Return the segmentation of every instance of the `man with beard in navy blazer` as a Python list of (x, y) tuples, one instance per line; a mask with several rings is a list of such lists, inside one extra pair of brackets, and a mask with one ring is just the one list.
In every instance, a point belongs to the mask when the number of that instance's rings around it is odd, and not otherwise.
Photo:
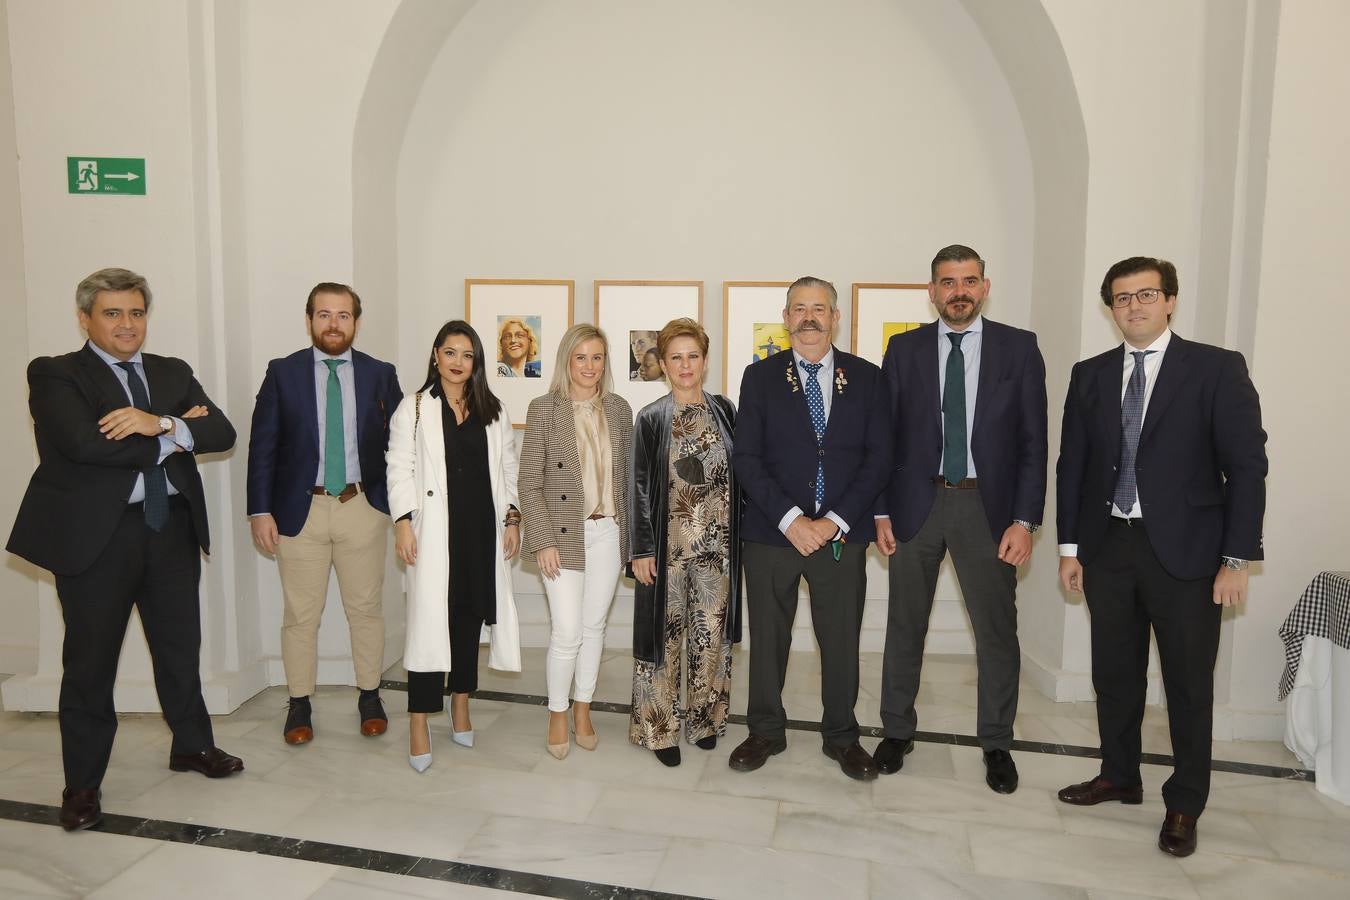
[(819, 645), (824, 713), (822, 721), (823, 750), (851, 779), (874, 780), (878, 770), (861, 746), (854, 710), (859, 686), (858, 651), (866, 581), (864, 569), (867, 545), (874, 538), (873, 509), (890, 471), (889, 407), (878, 367), (832, 346), (831, 338), (839, 319), (836, 290), (830, 283), (807, 275), (788, 288), (783, 317), (792, 347), (748, 366), (743, 377), (733, 460), (747, 502), (741, 529), (751, 639), (748, 711), (749, 737), (732, 752), (728, 765), (738, 771), (753, 771), (786, 747), (786, 716), (781, 699), (801, 578), (808, 582), (813, 627)]
[(1166, 813), (1159, 837), (1160, 850), (1180, 858), (1192, 854), (1197, 846), (1197, 820), (1205, 808), (1210, 785), (1213, 682), (1223, 608), (1245, 602), (1249, 561), (1263, 559), (1262, 538), (1267, 462), (1259, 399), (1241, 353), (1183, 339), (1169, 329), (1179, 290), (1176, 268), (1165, 260), (1134, 256), (1112, 265), (1103, 280), (1100, 293), (1124, 339), (1123, 345), (1074, 365), (1065, 404), (1057, 481), (1060, 576), (1065, 591), (1084, 593), (1091, 618), (1092, 675), (1096, 696), (1102, 763), (1098, 777), (1060, 790), (1059, 800), (1074, 805), (1142, 802), (1140, 727), (1144, 713), (1151, 629), (1157, 645), (1166, 701), (1175, 771), (1161, 789)]
[(1020, 662), (1016, 605), (1016, 568), (1030, 557), (1033, 535), (1042, 520), (1047, 472), (1047, 426), (1045, 368), (1034, 333), (988, 320), (981, 312), (990, 287), (983, 260), (973, 248), (953, 244), (939, 251), (931, 262), (928, 291), (939, 321), (892, 337), (882, 364), (892, 402), (896, 470), (878, 511), (878, 546), (891, 559), (889, 607), (882, 680), (881, 715), (885, 737), (873, 754), (881, 773), (897, 773), (913, 744), (922, 658), (940, 565), (950, 552), (974, 633), (977, 661), (977, 736), (983, 751), (988, 786), (998, 793), (1013, 793), (1019, 776), (1010, 751), (1017, 705)]

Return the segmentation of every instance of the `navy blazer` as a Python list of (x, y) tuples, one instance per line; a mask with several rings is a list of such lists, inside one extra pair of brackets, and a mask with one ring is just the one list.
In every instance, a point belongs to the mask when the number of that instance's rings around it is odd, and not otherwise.
[[(320, 458), (313, 347), (309, 347), (288, 356), (270, 361), (255, 403), (248, 454), (247, 514), (272, 513), (280, 535), (295, 536), (303, 527), (311, 504)], [(356, 424), (359, 459), (364, 490), (371, 507), (388, 514), (385, 454), (388, 445), (389, 420), (403, 397), (394, 366), (353, 349), (353, 371), (356, 399)]]
[[(873, 509), (891, 468), (889, 406), (880, 370), (870, 362), (834, 348), (835, 371), (828, 382), (834, 392), (823, 444), (818, 448), (798, 368), (789, 349), (747, 366), (742, 382), (732, 463), (747, 501), (741, 531), (743, 540), (780, 546), (792, 546), (777, 525), (794, 505), (813, 519), (832, 511), (849, 525), (848, 542), (866, 543), (875, 539)], [(817, 463), (823, 457), (825, 470), (825, 496), (819, 515), (814, 512)]]
[[(1144, 415), (1136, 461), (1136, 478), (1140, 509), (1151, 546), (1165, 570), (1178, 579), (1214, 578), (1222, 555), (1247, 560), (1263, 559), (1262, 532), (1268, 463), (1258, 395), (1240, 353), (1182, 339), (1173, 332)], [(1078, 560), (1087, 565), (1101, 548), (1108, 527), (1121, 452), (1121, 420), (1124, 344), (1074, 366), (1066, 399), (1057, 474), (1058, 542), (1078, 545)]]
[[(980, 354), (980, 368), (970, 449), (976, 467), (977, 485), (994, 542), (1000, 542), (1003, 532), (1017, 519), (1039, 525), (1044, 512), (1048, 457), (1045, 367), (1034, 333), (984, 318)], [(889, 515), (896, 540), (911, 541), (927, 519), (936, 497), (935, 477), (941, 471), (943, 447), (937, 322), (892, 336), (882, 362), (891, 403), (895, 469), (877, 512)]]

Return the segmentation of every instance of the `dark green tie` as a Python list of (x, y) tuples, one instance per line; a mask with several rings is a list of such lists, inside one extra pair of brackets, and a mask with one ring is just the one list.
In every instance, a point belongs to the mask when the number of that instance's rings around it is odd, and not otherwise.
[(964, 333), (951, 332), (946, 335), (951, 340), (952, 347), (947, 359), (945, 373), (945, 386), (942, 402), (944, 432), (943, 475), (947, 482), (955, 484), (964, 479), (967, 473), (967, 428), (964, 354), (960, 348)]
[(337, 372), (338, 367), (347, 361), (343, 359), (325, 359), (329, 372), (326, 391), (326, 407), (324, 453), (324, 487), (332, 496), (339, 496), (345, 489), (347, 484), (344, 440), (345, 436), (341, 387)]

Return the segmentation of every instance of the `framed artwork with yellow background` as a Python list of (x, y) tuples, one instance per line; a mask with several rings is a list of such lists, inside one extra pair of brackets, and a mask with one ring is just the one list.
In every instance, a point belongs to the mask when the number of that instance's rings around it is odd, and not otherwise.
[(854, 283), (852, 287), (851, 352), (879, 366), (882, 362), (886, 346), (893, 335), (919, 327), (936, 319), (936, 313), (928, 297), (927, 284), (883, 283)]

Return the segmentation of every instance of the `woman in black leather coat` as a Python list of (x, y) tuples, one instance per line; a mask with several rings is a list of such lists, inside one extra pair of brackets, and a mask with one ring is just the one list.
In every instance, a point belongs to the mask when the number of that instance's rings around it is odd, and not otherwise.
[[(710, 751), (725, 730), (731, 680), (731, 645), (741, 639), (739, 536), (741, 498), (731, 464), (735, 409), (727, 398), (703, 392), (709, 338), (699, 323), (684, 317), (668, 323), (658, 336), (657, 351), (672, 392), (641, 410), (635, 423), (629, 522), (630, 570), (635, 579), (633, 708), (629, 740), (652, 751), (667, 767), (680, 764), (680, 719), (688, 741)], [(680, 699), (681, 658), (688, 656), (684, 703)]]

